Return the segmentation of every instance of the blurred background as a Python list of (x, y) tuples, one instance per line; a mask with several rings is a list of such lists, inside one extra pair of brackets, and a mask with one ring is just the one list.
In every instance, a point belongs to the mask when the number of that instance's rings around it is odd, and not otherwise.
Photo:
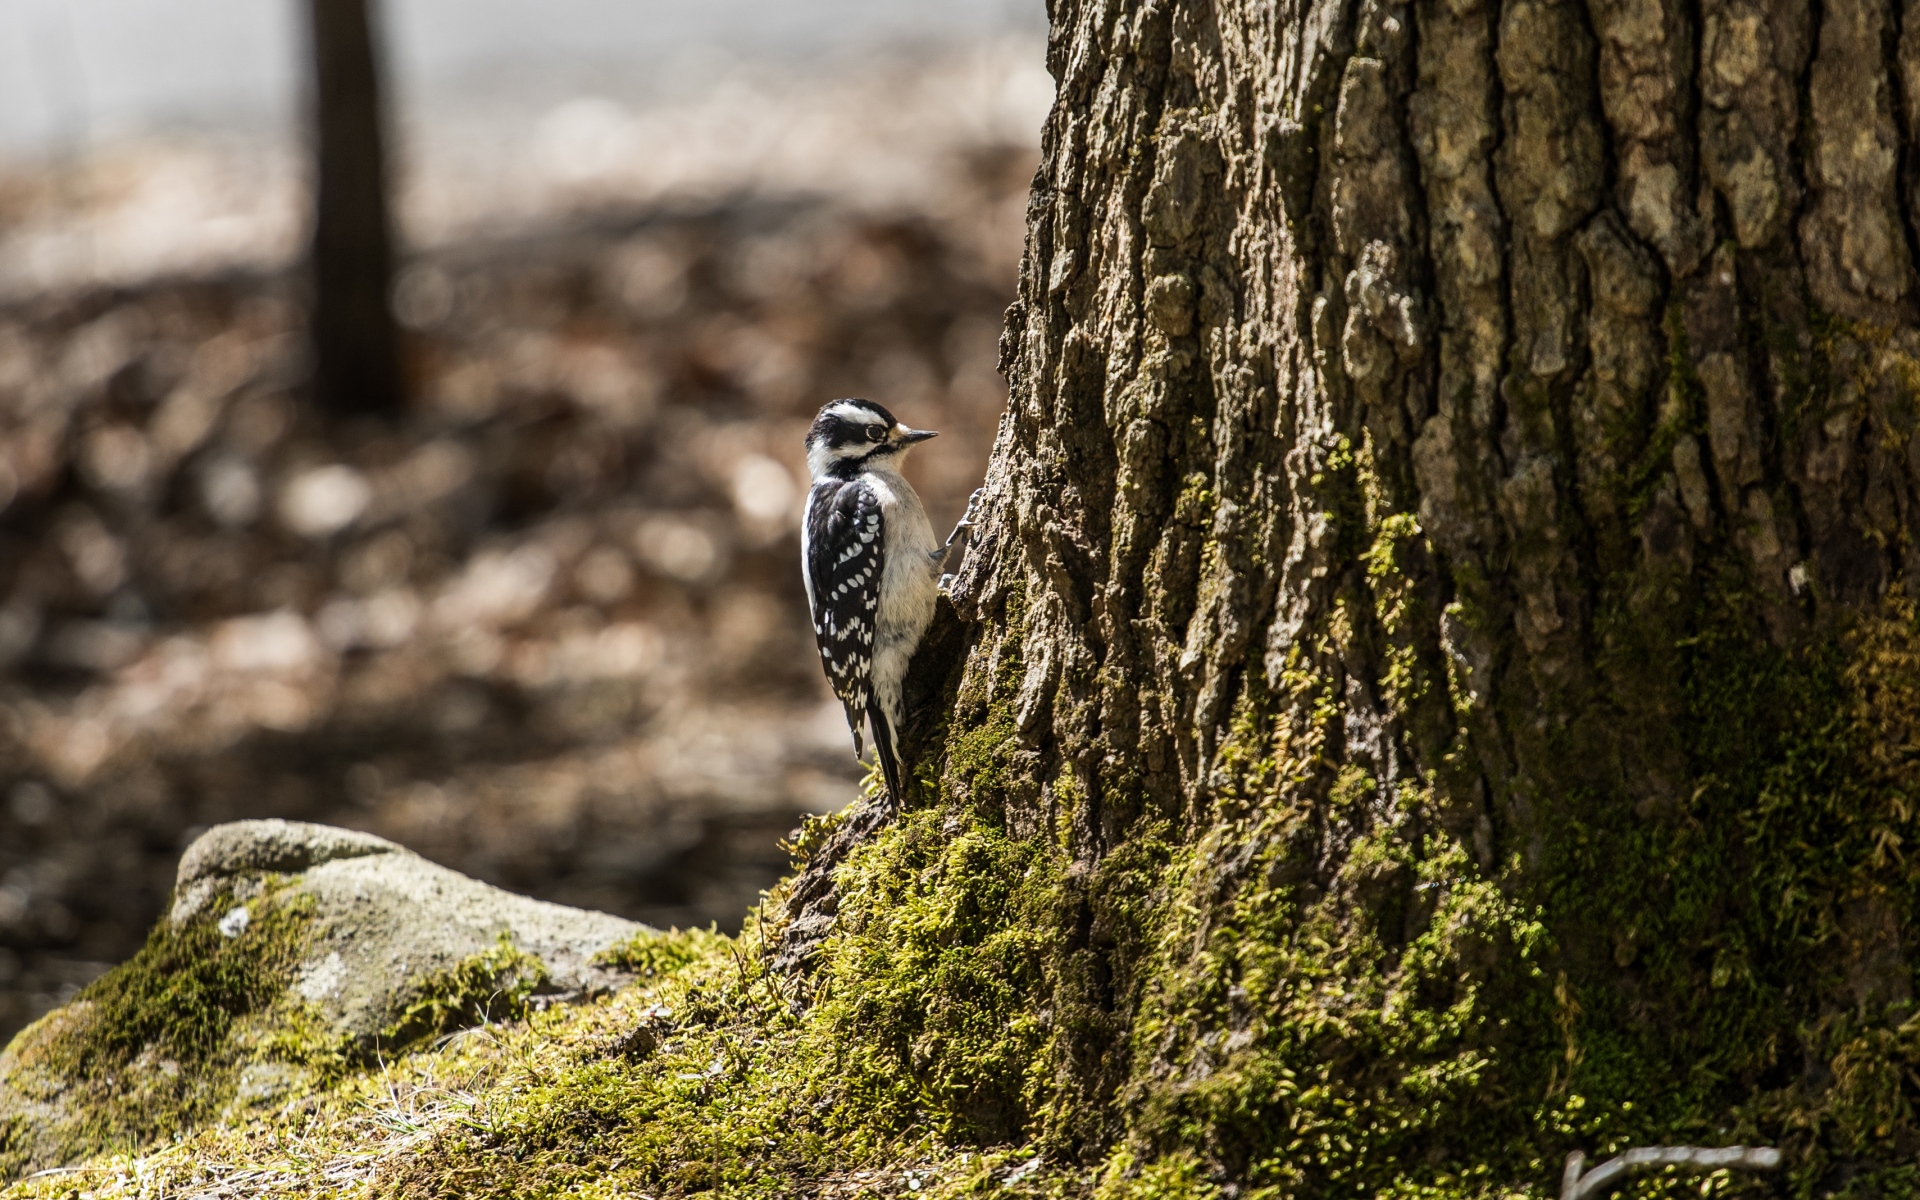
[(211, 823), (274, 815), (369, 829), (502, 887), (662, 924), (732, 926), (787, 866), (778, 843), (803, 814), (846, 805), (861, 774), (813, 653), (797, 566), (803, 429), (824, 399), (866, 394), (946, 436), (919, 451), (910, 471), (943, 532), (979, 480), (1005, 395), (995, 347), (1014, 281), (1039, 130), (1050, 101), (1041, 0), (382, 0), (356, 34), (357, 0), (0, 0), (0, 1041), (136, 948), (164, 902), (180, 849)]

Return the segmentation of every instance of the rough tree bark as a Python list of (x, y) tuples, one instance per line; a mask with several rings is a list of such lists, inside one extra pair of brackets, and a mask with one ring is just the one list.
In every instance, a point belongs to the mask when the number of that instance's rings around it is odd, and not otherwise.
[[(1015, 917), (1043, 931), (1030, 997), (1046, 1034), (1002, 1124), (1128, 1173), (1174, 1157), (1208, 1177), (1311, 1195), (1552, 1180), (1566, 1150), (1667, 1140), (1782, 1142), (1804, 1187), (1888, 1187), (1919, 1145), (1908, 935), (1920, 896), (1911, 859), (1920, 645), (1908, 596), (1919, 586), (1920, 312), (1914, 289), (1920, 6), (1915, 0), (1282, 0), (1053, 0), (1049, 65), (1059, 83), (1002, 356), (1013, 390), (988, 477), (992, 513), (953, 592), (959, 614), (922, 655), (918, 806), (1033, 848), (1059, 887)], [(814, 937), (832, 913), (818, 865), (793, 893)], [(908, 890), (958, 886), (932, 859)]]
[(309, 0), (315, 151), (315, 205), (310, 264), (313, 292), (311, 323), (315, 397), (319, 404), (339, 412), (376, 413), (396, 411), (403, 403), (397, 327), (390, 308), (393, 256), (384, 149), (381, 77), (371, 0)]

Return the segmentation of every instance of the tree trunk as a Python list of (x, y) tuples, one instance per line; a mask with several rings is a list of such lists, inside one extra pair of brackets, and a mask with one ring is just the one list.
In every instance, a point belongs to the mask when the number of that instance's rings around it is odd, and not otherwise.
[[(975, 1133), (1026, 1133), (1129, 1178), (1156, 1169), (1316, 1196), (1429, 1186), (1467, 1193), (1556, 1180), (1562, 1155), (1647, 1142), (1782, 1143), (1800, 1187), (1891, 1187), (1920, 1144), (1908, 931), (1916, 914), (1914, 741), (1920, 716), (1919, 547), (1910, 533), (1920, 492), (1920, 317), (1913, 286), (1920, 4), (1791, 0), (1323, 0), (1309, 4), (1054, 0), (1048, 63), (1059, 84), (1003, 353), (1013, 392), (987, 480), (993, 510), (953, 591), (960, 618), (922, 652), (918, 795), (892, 840), (841, 869), (838, 924), (852, 945), (918, 937), (889, 913), (925, 900), (960, 915), (942, 936), (983, 953), (1022, 930), (1021, 1011), (1037, 1022), (1017, 1072), (967, 1068)], [(940, 1072), (939, 1003), (913, 1016), (911, 1071)], [(1007, 857), (912, 851), (920, 831)]]
[(397, 410), (403, 403), (397, 328), (389, 305), (393, 258), (383, 141), (380, 70), (370, 0), (308, 0), (314, 72), (315, 204), (311, 267), (314, 297), (311, 322), (315, 399), (324, 407), (341, 413), (383, 413)]

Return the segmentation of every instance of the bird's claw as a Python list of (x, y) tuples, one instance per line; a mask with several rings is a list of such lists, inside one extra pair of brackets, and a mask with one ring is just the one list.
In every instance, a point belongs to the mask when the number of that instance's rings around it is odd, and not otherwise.
[[(929, 557), (936, 563), (943, 562), (964, 533), (976, 524), (976, 511), (986, 490), (982, 487), (975, 490), (970, 497), (967, 508), (944, 544), (930, 553)], [(950, 573), (941, 577), (940, 588), (944, 593), (948, 582), (953, 577)]]
[(957, 528), (969, 528), (976, 523), (976, 510), (981, 503), (986, 490), (984, 486), (974, 490), (971, 494), (966, 509), (961, 517)]

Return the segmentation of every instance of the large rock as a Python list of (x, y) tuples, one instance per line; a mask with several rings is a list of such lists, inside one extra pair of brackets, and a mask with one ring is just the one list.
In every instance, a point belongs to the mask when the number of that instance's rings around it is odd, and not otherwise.
[(646, 928), (624, 919), (514, 895), (432, 863), (383, 838), (329, 827), (273, 819), (220, 825), (194, 842), (180, 862), (170, 920), (178, 925), (200, 914), (218, 897), (227, 896), (231, 907), (215, 916), (230, 924), (240, 920), (263, 872), (292, 873), (294, 889), (314, 902), (307, 939), (293, 982), (294, 993), (314, 1006), (334, 1032), (358, 1039), (375, 1036), (399, 1017), (423, 981), (499, 946), (503, 937), (514, 947), (541, 960), (547, 977), (532, 992), (546, 1002), (605, 993), (624, 979), (619, 973), (593, 964), (594, 956)]
[(623, 919), (516, 896), (443, 868), (379, 837), (317, 825), (263, 819), (219, 826), (195, 841), (180, 861), (172, 907), (139, 954), (15, 1039), (0, 1055), (0, 1179), (168, 1134), (226, 1110), (279, 1100), (330, 1071), (349, 1069), (463, 1025), (520, 1017), (530, 1008), (602, 995), (627, 978), (595, 957), (648, 929)]

